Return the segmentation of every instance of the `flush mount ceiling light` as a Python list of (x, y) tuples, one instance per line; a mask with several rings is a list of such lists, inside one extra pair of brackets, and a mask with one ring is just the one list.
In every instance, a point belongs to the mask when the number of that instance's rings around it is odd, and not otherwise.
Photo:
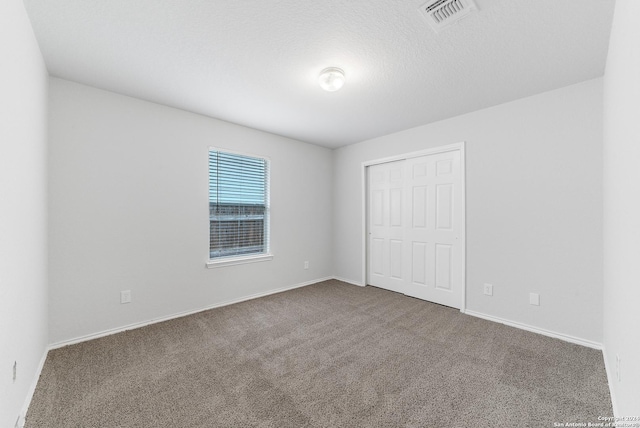
[(319, 76), (319, 83), (322, 88), (327, 91), (332, 92), (339, 90), (343, 86), (345, 82), (345, 77), (344, 72), (342, 69), (334, 67), (330, 67), (323, 70), (322, 71)]

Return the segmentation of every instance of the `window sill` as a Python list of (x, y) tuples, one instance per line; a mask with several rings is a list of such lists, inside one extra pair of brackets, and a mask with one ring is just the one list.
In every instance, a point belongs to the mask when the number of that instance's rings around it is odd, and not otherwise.
[(236, 265), (259, 262), (268, 261), (273, 259), (273, 254), (260, 254), (258, 255), (244, 256), (236, 257), (232, 257), (224, 258), (216, 260), (208, 260), (206, 266), (208, 269)]

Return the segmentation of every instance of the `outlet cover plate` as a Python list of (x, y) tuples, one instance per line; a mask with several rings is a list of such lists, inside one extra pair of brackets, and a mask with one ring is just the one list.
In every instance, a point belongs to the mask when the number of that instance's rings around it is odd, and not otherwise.
[(530, 293), (530, 297), (529, 302), (531, 305), (539, 306), (540, 304), (540, 298), (538, 293)]
[(485, 295), (492, 296), (493, 294), (493, 285), (491, 284), (485, 283), (483, 286), (483, 292)]
[(124, 290), (120, 292), (121, 302), (121, 304), (130, 303), (131, 303), (132, 300), (131, 295), (131, 291), (129, 290)]

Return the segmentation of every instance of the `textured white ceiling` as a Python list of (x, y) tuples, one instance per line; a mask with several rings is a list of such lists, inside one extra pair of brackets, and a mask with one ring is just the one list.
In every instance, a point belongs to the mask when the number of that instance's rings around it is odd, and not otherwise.
[[(615, 0), (476, 0), (479, 10), (436, 35), (417, 9), (424, 0), (24, 0), (50, 74), (111, 91), (171, 106), (328, 147), (342, 146), (546, 91), (603, 75)], [(342, 90), (332, 93), (322, 91), (316, 82), (319, 72), (330, 65), (344, 69), (348, 80)]]

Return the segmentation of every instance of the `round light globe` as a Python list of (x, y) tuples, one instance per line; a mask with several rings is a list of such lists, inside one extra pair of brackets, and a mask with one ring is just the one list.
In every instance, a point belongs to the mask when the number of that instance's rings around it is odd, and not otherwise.
[(330, 67), (323, 70), (320, 74), (319, 79), (319, 83), (322, 88), (327, 91), (332, 92), (339, 90), (343, 86), (345, 82), (345, 78), (344, 71), (338, 68), (334, 67)]

